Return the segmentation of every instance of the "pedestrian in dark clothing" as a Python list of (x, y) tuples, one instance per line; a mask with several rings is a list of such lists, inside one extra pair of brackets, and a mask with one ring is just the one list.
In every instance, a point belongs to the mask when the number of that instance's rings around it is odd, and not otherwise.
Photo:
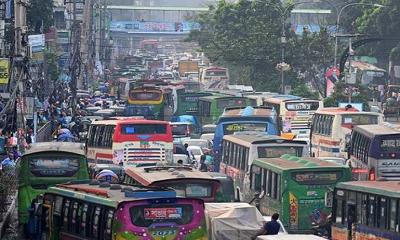
[(199, 170), (203, 172), (207, 172), (208, 170), (208, 168), (206, 164), (205, 163), (206, 156), (204, 155), (202, 155), (200, 161), (200, 165)]
[(278, 213), (274, 213), (271, 218), (271, 221), (268, 222), (264, 224), (263, 228), (260, 231), (256, 236), (252, 237), (252, 239), (256, 239), (258, 235), (276, 235), (278, 234), (280, 229), (280, 225), (278, 221), (279, 217), (279, 215)]
[(271, 218), (271, 221), (267, 222), (263, 227), (266, 233), (265, 235), (276, 235), (278, 234), (280, 229), (280, 225), (278, 221), (279, 217), (279, 215), (278, 213), (274, 213)]

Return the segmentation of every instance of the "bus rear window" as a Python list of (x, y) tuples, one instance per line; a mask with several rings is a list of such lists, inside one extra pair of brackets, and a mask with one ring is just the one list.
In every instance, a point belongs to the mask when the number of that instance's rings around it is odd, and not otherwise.
[(221, 109), (221, 110), (227, 107), (235, 107), (239, 106), (242, 107), (246, 105), (246, 101), (243, 99), (221, 99), (217, 100), (217, 108)]
[(302, 148), (300, 147), (280, 146), (266, 146), (264, 147), (259, 147), (257, 148), (258, 152), (258, 157), (261, 158), (276, 158), (280, 157), (285, 154), (289, 154), (295, 156), (302, 156)]
[(140, 100), (144, 101), (149, 100), (159, 100), (161, 97), (161, 93), (159, 92), (143, 92), (131, 91), (129, 95), (130, 99), (133, 100)]
[(122, 134), (128, 134), (126, 135), (135, 134), (165, 134), (167, 130), (167, 126), (164, 124), (125, 124), (121, 126), (122, 130)]
[(378, 116), (374, 115), (358, 114), (347, 114), (342, 116), (342, 124), (362, 125), (376, 124), (378, 124)]
[(188, 125), (172, 125), (172, 134), (175, 135), (185, 135), (185, 137), (188, 133), (189, 135), (189, 133), (188, 129), (189, 131)]
[(130, 215), (132, 223), (136, 226), (141, 227), (148, 227), (153, 224), (164, 223), (174, 223), (178, 225), (184, 225), (188, 224), (192, 221), (193, 217), (193, 206), (188, 204), (175, 204), (173, 205), (149, 205), (135, 206), (130, 208)]
[(319, 102), (289, 102), (291, 103), (286, 103), (286, 109), (289, 111), (314, 111), (318, 109), (319, 107)]
[(293, 180), (300, 184), (305, 185), (324, 185), (333, 184), (337, 182), (342, 176), (342, 173), (338, 171), (329, 171), (315, 172), (308, 171), (304, 172), (293, 172), (291, 176)]
[(66, 155), (62, 156), (46, 155), (41, 156), (37, 156), (29, 158), (29, 164), (30, 172), (36, 177), (71, 177), (78, 172), (80, 165), (80, 156), (76, 155)]
[(212, 196), (212, 183), (189, 183), (185, 184), (181, 182), (179, 183), (173, 182), (175, 183), (163, 184), (161, 185), (164, 187), (168, 187), (174, 189), (176, 192), (177, 196), (185, 197), (204, 198), (208, 198)]
[(227, 135), (232, 134), (236, 132), (247, 131), (252, 131), (265, 132), (267, 128), (267, 123), (233, 123), (231, 124), (225, 124), (223, 125), (223, 129), (224, 135)]

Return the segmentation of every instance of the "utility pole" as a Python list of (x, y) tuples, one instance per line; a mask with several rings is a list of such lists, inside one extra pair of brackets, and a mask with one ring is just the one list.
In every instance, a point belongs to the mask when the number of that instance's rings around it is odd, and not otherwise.
[(69, 61), (69, 75), (71, 78), (70, 83), (71, 97), (72, 95), (71, 103), (70, 103), (73, 110), (75, 110), (76, 102), (77, 101), (76, 97), (76, 93), (78, 80), (80, 76), (80, 69), (81, 61), (80, 50), (81, 30), (80, 21), (77, 20), (77, 16), (76, 14), (77, 10), (76, 5), (78, 0), (72, 0), (72, 2), (65, 2), (68, 3), (72, 3), (72, 19), (70, 43), (71, 47), (71, 53)]

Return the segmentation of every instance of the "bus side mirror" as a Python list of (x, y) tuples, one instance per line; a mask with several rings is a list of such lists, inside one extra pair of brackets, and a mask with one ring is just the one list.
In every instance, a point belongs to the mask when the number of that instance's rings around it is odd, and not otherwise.
[(331, 208), (333, 205), (333, 191), (329, 190), (325, 193), (325, 207)]
[(235, 202), (241, 202), (240, 195), (240, 189), (241, 188), (237, 187), (235, 193)]

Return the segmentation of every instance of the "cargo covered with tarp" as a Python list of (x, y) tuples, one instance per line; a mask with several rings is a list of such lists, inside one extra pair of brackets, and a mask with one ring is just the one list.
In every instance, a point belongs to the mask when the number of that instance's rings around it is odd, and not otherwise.
[(216, 240), (250, 240), (260, 232), (265, 222), (260, 212), (253, 206), (247, 203), (205, 203), (205, 209), (206, 221), (209, 234), (209, 239)]

